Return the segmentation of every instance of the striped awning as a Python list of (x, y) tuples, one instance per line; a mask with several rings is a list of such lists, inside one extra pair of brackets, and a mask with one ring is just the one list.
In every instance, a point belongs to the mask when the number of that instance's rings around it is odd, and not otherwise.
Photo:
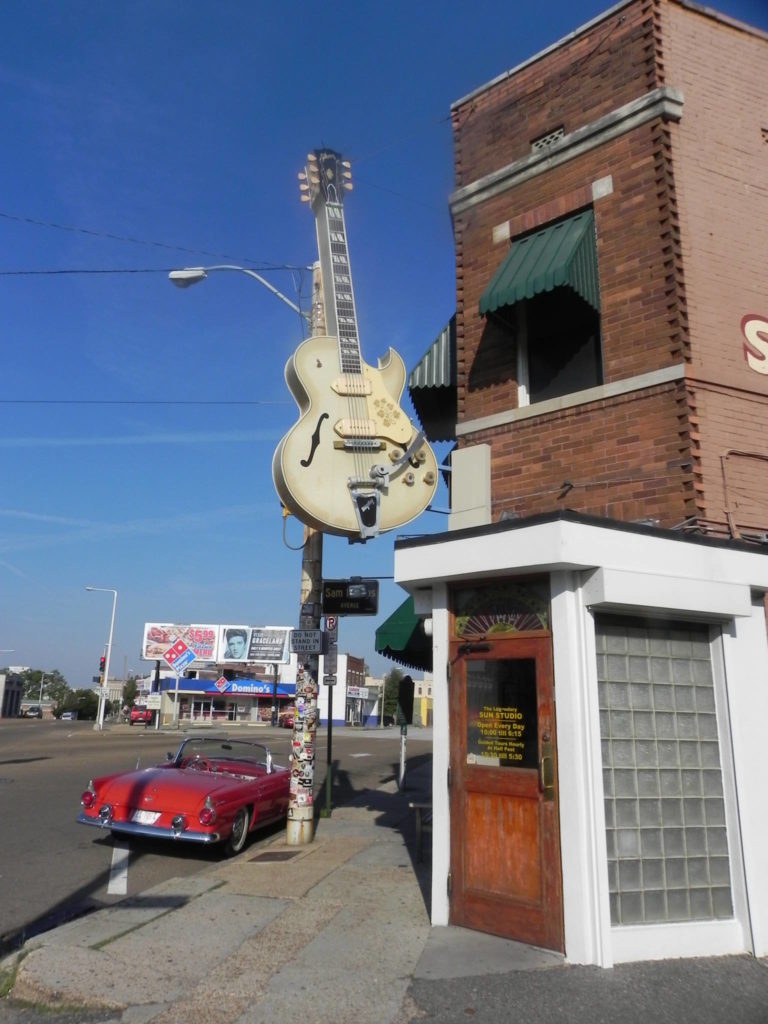
[(490, 283), (481, 297), (479, 307), (481, 316), (560, 287), (569, 287), (598, 312), (600, 308), (598, 269), (594, 217), (593, 211), (589, 209), (513, 241)]
[(454, 314), (409, 376), (408, 384), (411, 390), (416, 389), (442, 387), (447, 388), (456, 386), (455, 359), (456, 333), (456, 318)]
[(376, 630), (375, 639), (376, 651), (392, 660), (411, 668), (432, 671), (432, 639), (426, 635), (422, 620), (414, 612), (413, 596), (409, 596)]

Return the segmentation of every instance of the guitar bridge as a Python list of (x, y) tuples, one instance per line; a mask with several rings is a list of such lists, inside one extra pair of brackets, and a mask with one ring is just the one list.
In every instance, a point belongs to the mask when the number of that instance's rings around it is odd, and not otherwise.
[(350, 451), (379, 451), (386, 446), (384, 442), (377, 438), (348, 438), (343, 440), (334, 440), (333, 445), (334, 449)]

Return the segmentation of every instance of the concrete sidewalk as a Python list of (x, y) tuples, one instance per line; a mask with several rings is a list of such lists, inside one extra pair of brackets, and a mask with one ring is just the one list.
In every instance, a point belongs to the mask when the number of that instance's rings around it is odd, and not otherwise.
[(287, 848), (283, 837), (187, 879), (168, 882), (122, 903), (36, 937), (1, 965), (4, 972), (17, 970), (10, 1001), (58, 1008), (74, 1021), (72, 1007), (94, 1009), (89, 1019), (124, 1024), (218, 1024), (270, 1024), (279, 1019), (311, 1024), (408, 1024), (413, 1021), (498, 1023), (522, 1016), (529, 1024), (613, 1021), (714, 1024), (737, 1019), (743, 1024), (768, 1022), (768, 968), (749, 957), (634, 965), (609, 971), (567, 966), (558, 954), (456, 928), (430, 928), (428, 912), (429, 867), (416, 861), (414, 823), (408, 801), (429, 798), (429, 767), (409, 775), (404, 794), (392, 783), (319, 820), (311, 846)]

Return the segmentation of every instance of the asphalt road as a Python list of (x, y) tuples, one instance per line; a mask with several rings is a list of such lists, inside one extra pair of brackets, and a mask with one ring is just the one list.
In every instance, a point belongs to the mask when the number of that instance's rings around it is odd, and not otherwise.
[[(166, 752), (177, 748), (182, 736), (149, 728), (120, 726), (95, 732), (92, 722), (0, 720), (0, 801), (6, 822), (0, 840), (0, 956), (28, 937), (93, 908), (105, 906), (171, 878), (192, 875), (223, 854), (216, 848), (138, 840), (126, 841), (76, 824), (80, 795), (90, 777), (163, 761)], [(347, 802), (356, 793), (397, 777), (400, 758), (399, 729), (369, 730), (335, 728), (332, 735), (333, 777), (331, 808)], [(278, 762), (287, 764), (291, 737), (289, 729), (248, 729), (244, 734), (270, 746)], [(317, 732), (315, 784), (316, 804), (326, 809), (327, 730)], [(431, 757), (431, 735), (410, 733), (407, 742), (408, 764)], [(273, 838), (282, 825), (254, 837), (248, 848)]]

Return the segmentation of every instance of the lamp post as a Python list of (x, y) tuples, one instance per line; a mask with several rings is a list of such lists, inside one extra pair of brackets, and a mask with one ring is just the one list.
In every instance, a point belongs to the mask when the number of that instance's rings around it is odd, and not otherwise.
[(251, 269), (235, 265), (215, 265), (206, 267), (196, 267), (173, 270), (169, 273), (169, 278), (176, 287), (187, 288), (207, 278), (209, 272), (228, 271), (233, 271), (246, 274), (260, 283), (294, 311), (304, 320), (310, 322), (311, 314), (304, 311), (295, 303), (282, 293), (263, 277)]
[(113, 597), (112, 611), (108, 641), (106, 649), (104, 673), (104, 678), (100, 688), (97, 720), (94, 726), (94, 730), (102, 730), (103, 726), (106, 700), (106, 691), (108, 687), (110, 662), (112, 647), (118, 591), (113, 589), (87, 586), (86, 591), (111, 593)]

